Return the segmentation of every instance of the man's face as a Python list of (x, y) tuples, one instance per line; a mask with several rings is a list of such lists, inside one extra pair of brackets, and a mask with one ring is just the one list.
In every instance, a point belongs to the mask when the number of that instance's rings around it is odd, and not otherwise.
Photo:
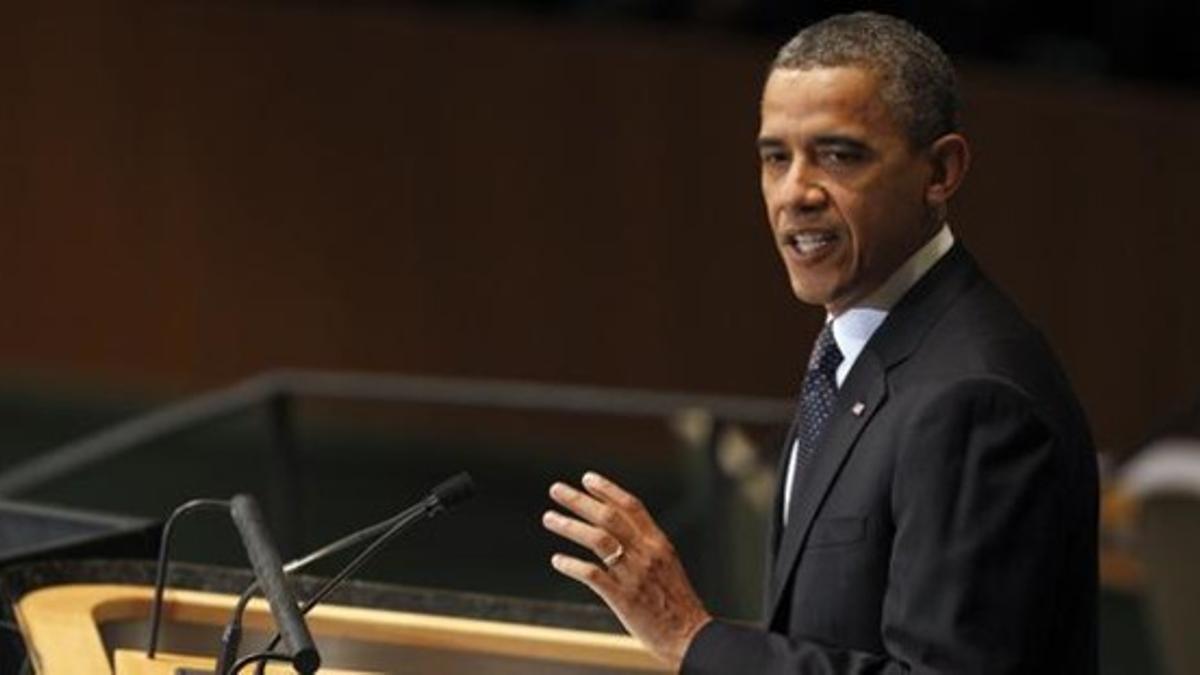
[(771, 227), (789, 275), (794, 294), (803, 302), (820, 305), (836, 315), (876, 289), (930, 236), (937, 223), (930, 217), (924, 193), (934, 168), (925, 150), (915, 149), (879, 95), (879, 78), (871, 71), (857, 67), (832, 67), (802, 70), (776, 69), (770, 74), (763, 93), (758, 143), (761, 162), (761, 186)]

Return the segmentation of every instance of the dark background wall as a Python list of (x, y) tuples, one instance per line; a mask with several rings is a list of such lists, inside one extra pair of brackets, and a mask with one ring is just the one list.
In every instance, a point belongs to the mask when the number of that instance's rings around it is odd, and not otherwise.
[[(0, 21), (0, 371), (11, 379), (168, 394), (198, 390), (281, 365), (502, 377), (785, 396), (794, 391), (820, 312), (792, 301), (760, 208), (753, 145), (759, 82), (774, 42), (688, 30), (401, 9), (61, 0), (5, 5)], [(1150, 425), (1195, 392), (1200, 381), (1200, 316), (1194, 296), (1200, 217), (1193, 188), (1200, 178), (1200, 98), (1182, 90), (1072, 83), (963, 63), (975, 168), (952, 217), (957, 233), (1048, 334), (1078, 387), (1103, 449), (1125, 452)]]

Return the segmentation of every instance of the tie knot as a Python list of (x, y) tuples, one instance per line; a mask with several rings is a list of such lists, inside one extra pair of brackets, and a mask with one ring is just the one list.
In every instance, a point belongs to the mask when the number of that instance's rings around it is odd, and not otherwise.
[(827, 322), (818, 336), (809, 363), (809, 370), (819, 372), (831, 377), (835, 376), (836, 370), (843, 360), (843, 356), (834, 338), (832, 327), (832, 322)]

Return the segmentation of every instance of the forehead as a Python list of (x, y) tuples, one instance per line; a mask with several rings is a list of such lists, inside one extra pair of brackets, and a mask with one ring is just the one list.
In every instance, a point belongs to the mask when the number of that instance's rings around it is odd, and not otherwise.
[(837, 132), (877, 135), (892, 135), (899, 132), (899, 128), (880, 94), (881, 78), (871, 70), (855, 65), (804, 69), (776, 69), (771, 72), (764, 87), (761, 104), (762, 134), (774, 136), (798, 133)]

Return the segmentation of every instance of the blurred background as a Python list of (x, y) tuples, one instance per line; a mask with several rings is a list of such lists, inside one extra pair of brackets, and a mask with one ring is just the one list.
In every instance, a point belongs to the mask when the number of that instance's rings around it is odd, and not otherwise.
[[(762, 530), (781, 429), (822, 313), (792, 299), (759, 203), (755, 147), (759, 87), (775, 48), (805, 22), (859, 6), (770, 0), (216, 1), (53, 0), (4, 3), (0, 17), (0, 447), (0, 497), (94, 513), (160, 519), (185, 498), (261, 493), (288, 555), (397, 511), (454, 470), (472, 470), (482, 492), (471, 508), (396, 543), (365, 575), (397, 583), (579, 602), (595, 600), (548, 569), (556, 545), (538, 523), (549, 482), (597, 468), (642, 493), (675, 538), (706, 599), (721, 612), (748, 619), (758, 612)], [(1200, 235), (1200, 53), (1196, 3), (1064, 2), (867, 2), (913, 21), (939, 41), (959, 64), (975, 166), (950, 216), (956, 233), (1051, 339), (1085, 405), (1113, 485), (1127, 460), (1167, 425), (1176, 430), (1200, 391), (1200, 308), (1195, 296)], [(1106, 590), (1102, 612), (1104, 673), (1160, 673), (1162, 659), (1136, 553), (1136, 508), (1120, 498), (1106, 506)], [(222, 411), (88, 451), (96, 434), (198, 396)], [(386, 375), (347, 394), (336, 377), (313, 389), (276, 379), (240, 404), (222, 407), (236, 384), (282, 368)], [(243, 564), (232, 528), (201, 523), (179, 535), (180, 556), (204, 562)]]

